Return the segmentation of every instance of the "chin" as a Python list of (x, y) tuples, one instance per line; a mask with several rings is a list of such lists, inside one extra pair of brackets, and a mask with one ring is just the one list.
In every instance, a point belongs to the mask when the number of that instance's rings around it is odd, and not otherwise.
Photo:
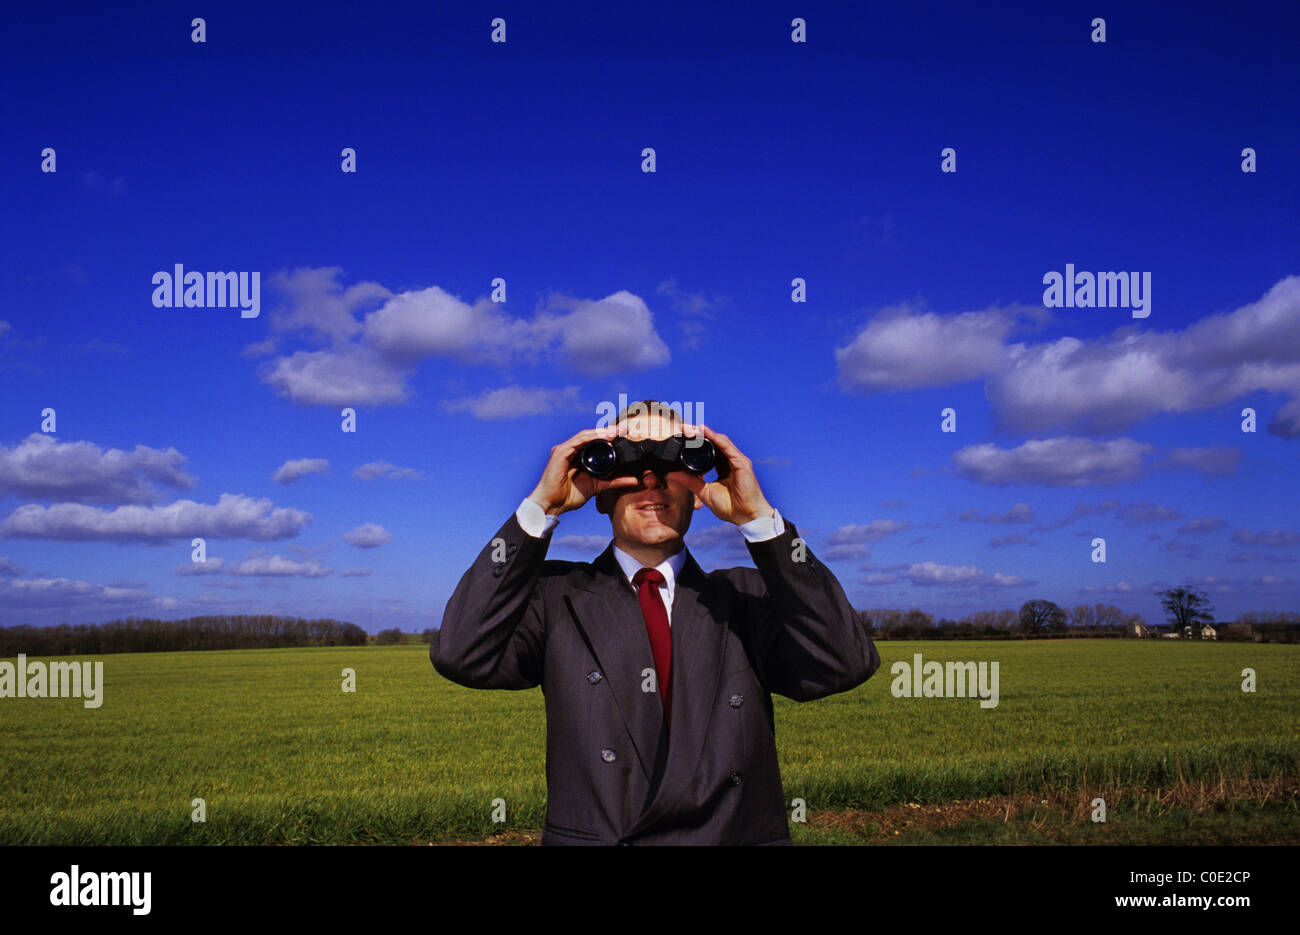
[(656, 545), (681, 539), (684, 533), (671, 527), (661, 526), (653, 528), (639, 528), (629, 531), (633, 533), (626, 537), (645, 545)]

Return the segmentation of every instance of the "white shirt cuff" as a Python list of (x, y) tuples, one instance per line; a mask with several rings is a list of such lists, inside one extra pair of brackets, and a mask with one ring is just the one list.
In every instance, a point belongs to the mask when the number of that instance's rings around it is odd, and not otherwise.
[(773, 508), (773, 517), (760, 517), (738, 526), (745, 539), (750, 542), (758, 542), (765, 541), (783, 534), (785, 530), (785, 525), (777, 509)]
[(559, 523), (558, 517), (546, 514), (543, 507), (526, 497), (514, 514), (518, 523), (527, 534), (535, 538), (542, 538)]

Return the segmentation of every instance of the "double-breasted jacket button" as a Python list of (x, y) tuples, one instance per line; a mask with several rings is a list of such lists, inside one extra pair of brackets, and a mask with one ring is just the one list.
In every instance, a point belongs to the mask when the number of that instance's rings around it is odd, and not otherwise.
[(586, 679), (593, 685), (601, 681), (603, 676), (599, 670), (593, 670), (587, 674)]
[(741, 785), (741, 777), (739, 773), (733, 770), (729, 776), (729, 780), (732, 785)]
[(614, 762), (616, 759), (615, 751), (609, 748), (604, 748), (601, 752), (602, 759), (606, 762)]
[(743, 704), (744, 700), (743, 695), (736, 693), (730, 696), (727, 703), (733, 708), (738, 708)]
[(494, 577), (499, 577), (503, 574), (504, 568), (503, 564), (498, 564), (493, 568), (493, 573)]
[(514, 543), (510, 543), (507, 547), (507, 553), (513, 555), (517, 550), (518, 546)]

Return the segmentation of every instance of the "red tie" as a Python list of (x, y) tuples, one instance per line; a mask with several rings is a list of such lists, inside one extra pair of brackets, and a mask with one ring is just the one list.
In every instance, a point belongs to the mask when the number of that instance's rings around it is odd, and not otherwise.
[(658, 686), (664, 711), (666, 725), (671, 723), (671, 650), (672, 642), (668, 616), (658, 586), (665, 581), (664, 576), (658, 570), (651, 568), (642, 568), (633, 575), (633, 583), (638, 589), (638, 597), (645, 620), (656, 668)]

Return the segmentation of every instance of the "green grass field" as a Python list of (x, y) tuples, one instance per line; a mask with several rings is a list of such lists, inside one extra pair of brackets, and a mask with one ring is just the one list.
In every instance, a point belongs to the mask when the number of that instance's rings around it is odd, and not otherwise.
[[(539, 830), (544, 815), (544, 728), (541, 692), (483, 692), (460, 688), (435, 675), (423, 644), (403, 646), (113, 655), (102, 658), (105, 682), (103, 707), (86, 710), (79, 699), (0, 699), (0, 843), (63, 844), (428, 842)], [(882, 668), (867, 684), (850, 693), (802, 705), (776, 698), (777, 735), (786, 797), (806, 800), (809, 822), (792, 828), (801, 843), (861, 843), (885, 833), (870, 820), (852, 828), (827, 826), (827, 816), (1003, 796), (1064, 803), (1064, 811), (920, 827), (902, 842), (1059, 840), (1082, 844), (1104, 833), (1131, 844), (1193, 840), (1300, 841), (1295, 792), (1300, 771), (1300, 646), (1101, 641), (881, 643)], [(928, 660), (997, 660), (1000, 665), (1000, 704), (984, 710), (974, 698), (893, 698), (890, 665), (918, 651)], [(1150, 807), (1162, 790), (1204, 789), (1236, 780), (1275, 780), (1263, 801), (1234, 808)], [(1104, 827), (1072, 814), (1093, 795), (1105, 795), (1111, 811)], [(1257, 692), (1243, 694), (1241, 671), (1248, 666), (1257, 672)], [(507, 800), (506, 825), (491, 822), (492, 799)], [(341, 692), (343, 667), (356, 669), (357, 692)], [(191, 821), (192, 798), (206, 800), (206, 823)]]

